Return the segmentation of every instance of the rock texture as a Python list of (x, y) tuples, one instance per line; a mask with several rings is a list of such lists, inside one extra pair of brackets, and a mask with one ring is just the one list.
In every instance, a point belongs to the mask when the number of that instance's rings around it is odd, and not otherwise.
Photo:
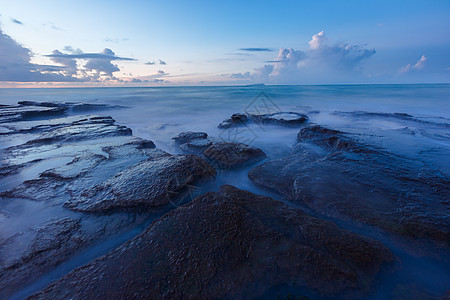
[(215, 171), (205, 160), (193, 155), (169, 155), (147, 160), (119, 173), (106, 181), (84, 191), (80, 197), (76, 197), (65, 204), (66, 206), (74, 210), (93, 212), (106, 211), (117, 208), (129, 208), (139, 206), (147, 206), (152, 207), (164, 205), (174, 198), (189, 184), (201, 179), (207, 179), (215, 176)]
[[(2, 267), (0, 270), (0, 298), (5, 299), (13, 293), (17, 291), (21, 283), (30, 281), (35, 277), (57, 265), (85, 246), (93, 238), (81, 230), (80, 221), (79, 219), (62, 218), (62, 219), (51, 220), (38, 229), (27, 249), (17, 258), (13, 260), (12, 256), (17, 256), (17, 253), (10, 253), (10, 261), (2, 261)], [(9, 246), (15, 245), (8, 241), (4, 241), (1, 246), (3, 251), (12, 251)], [(31, 234), (26, 232), (20, 234)]]
[(206, 149), (203, 153), (207, 160), (211, 162), (215, 166), (219, 168), (226, 169), (241, 167), (247, 164), (254, 163), (263, 159), (266, 157), (265, 153), (259, 148), (249, 146), (245, 144), (239, 143), (216, 143)]
[(262, 297), (269, 289), (282, 285), (292, 286), (299, 289), (312, 291), (313, 295), (350, 297), (365, 295), (370, 289), (376, 275), (384, 264), (394, 260), (388, 249), (378, 242), (341, 229), (332, 223), (315, 218), (298, 209), (291, 208), (270, 198), (260, 196), (224, 185), (218, 193), (210, 192), (171, 212), (155, 222), (139, 236), (106, 255), (74, 271), (30, 299), (148, 298), (185, 298), (194, 299), (217, 298), (239, 298)]
[[(450, 230), (448, 219), (450, 181), (446, 176), (418, 162), (397, 156), (383, 150), (361, 143), (341, 132), (316, 125), (311, 125), (301, 130), (298, 135), (300, 144), (289, 156), (260, 165), (250, 171), (249, 178), (259, 186), (276, 191), (290, 201), (304, 205), (319, 214), (347, 221), (351, 220), (376, 226), (388, 232), (397, 234), (413, 239), (416, 243), (413, 251), (421, 251), (429, 246), (430, 241), (441, 250), (433, 252), (433, 255), (445, 254), (449, 250)], [(304, 143), (313, 144), (317, 147), (311, 147)]]
[(244, 125), (253, 122), (261, 124), (273, 124), (289, 126), (297, 126), (306, 123), (308, 120), (308, 116), (304, 114), (293, 112), (275, 112), (277, 113), (261, 114), (246, 114), (238, 113), (234, 114), (228, 119), (219, 124), (217, 128), (227, 128)]

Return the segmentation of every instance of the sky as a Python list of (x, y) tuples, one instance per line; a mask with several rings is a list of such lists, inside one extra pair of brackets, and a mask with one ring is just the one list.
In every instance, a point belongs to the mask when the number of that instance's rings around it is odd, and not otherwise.
[(106, 1), (0, 0), (0, 87), (66, 87), (89, 86), (160, 86), (185, 85), (296, 84), (399, 83), (450, 83), (450, 0), (408, 1), (377, 0), (307, 1), (200, 1), (196, 0), (186, 1), (171, 0), (161, 1)]

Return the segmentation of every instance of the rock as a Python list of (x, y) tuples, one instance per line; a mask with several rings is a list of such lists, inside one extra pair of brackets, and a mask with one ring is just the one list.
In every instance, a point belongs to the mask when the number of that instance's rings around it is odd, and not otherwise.
[(279, 112), (277, 113), (266, 114), (258, 115), (251, 115), (251, 119), (256, 122), (265, 123), (269, 123), (285, 125), (296, 125), (303, 124), (308, 121), (308, 115), (292, 112)]
[(35, 299), (143, 298), (147, 299), (172, 298), (208, 299), (213, 298), (251, 298), (262, 297), (271, 289), (284, 286), (311, 291), (313, 295), (332, 297), (356, 297), (369, 294), (376, 275), (385, 264), (393, 261), (393, 257), (389, 250), (379, 242), (339, 228), (334, 223), (315, 218), (298, 209), (291, 207), (267, 197), (260, 196), (228, 186), (223, 186), (219, 193), (211, 192), (199, 197), (187, 204), (172, 211), (153, 223), (142, 234), (113, 251), (74, 271), (30, 298)]
[(361, 119), (368, 120), (376, 118), (387, 119), (394, 120), (411, 124), (418, 123), (447, 128), (450, 126), (450, 123), (447, 123), (448, 119), (443, 118), (440, 122), (431, 121), (425, 118), (418, 117), (405, 113), (393, 113), (375, 112), (359, 111), (347, 112), (337, 111), (332, 114), (345, 117), (353, 119)]
[(217, 166), (218, 168), (222, 168), (226, 169), (231, 168), (242, 167), (243, 165), (253, 163), (261, 160), (266, 157), (265, 153), (260, 149), (255, 147), (251, 147), (245, 144), (239, 143), (216, 143), (206, 149), (203, 154), (212, 164)]
[(207, 137), (207, 133), (203, 132), (197, 132), (187, 131), (189, 132), (183, 132), (178, 135), (178, 136), (171, 138), (174, 139), (176, 143), (181, 144), (183, 144), (190, 141), (194, 139), (206, 139)]
[(37, 144), (45, 144), (59, 142), (71, 142), (85, 140), (93, 140), (101, 138), (117, 136), (131, 136), (132, 132), (131, 129), (125, 126), (115, 125), (113, 119), (109, 117), (94, 117), (94, 119), (88, 119), (83, 122), (77, 122), (58, 128), (40, 133), (38, 137), (27, 142), (26, 145), (34, 146)]
[(304, 114), (293, 112), (276, 112), (278, 113), (262, 114), (246, 114), (238, 113), (234, 114), (228, 119), (219, 124), (217, 128), (227, 128), (244, 125), (253, 122), (261, 124), (266, 124), (289, 125), (294, 126), (303, 124), (308, 121), (308, 116)]
[(334, 150), (336, 151), (341, 150), (366, 151), (370, 151), (370, 148), (362, 146), (354, 140), (346, 136), (344, 132), (323, 127), (319, 125), (315, 124), (310, 125), (301, 129), (297, 136), (297, 140), (300, 142), (312, 143), (326, 148), (330, 150)]
[(239, 113), (235, 113), (228, 119), (224, 121), (220, 124), (219, 123), (218, 128), (230, 128), (228, 127), (243, 125), (249, 122), (250, 121), (249, 117), (245, 114)]
[(61, 107), (50, 107), (34, 106), (12, 105), (6, 106), (0, 106), (0, 123), (4, 123), (23, 120), (27, 120), (32, 119), (38, 117), (44, 117), (64, 114), (67, 108)]
[(74, 112), (84, 112), (102, 110), (108, 109), (112, 109), (127, 108), (119, 105), (101, 104), (96, 104), (77, 102), (47, 102), (25, 101), (21, 101), (17, 104), (25, 106), (33, 106), (52, 107), (56, 107), (69, 109)]
[(299, 144), (291, 154), (283, 158), (262, 164), (249, 171), (249, 178), (258, 186), (278, 192), (287, 200), (306, 206), (318, 214), (348, 222), (364, 223), (376, 226), (390, 233), (394, 233), (408, 238), (408, 242), (404, 245), (410, 253), (420, 256), (429, 255), (443, 258), (449, 249), (450, 229), (448, 222), (448, 196), (450, 192), (450, 181), (444, 174), (425, 165), (418, 161), (400, 157), (383, 150), (363, 144), (341, 132), (313, 125), (302, 129), (298, 135), (299, 141), (311, 143), (319, 147), (310, 147), (306, 144)]
[[(5, 299), (12, 295), (21, 286), (26, 282), (30, 282), (38, 276), (54, 267), (84, 247), (92, 237), (82, 232), (79, 219), (62, 218), (49, 221), (45, 225), (38, 229), (36, 233), (28, 232), (33, 238), (28, 248), (18, 258), (12, 259), (18, 253), (9, 253), (10, 259), (6, 263), (3, 261), (0, 273), (0, 298)], [(13, 241), (8, 240), (1, 245), (2, 251), (18, 251)]]
[(92, 212), (100, 212), (120, 208), (131, 208), (139, 206), (148, 207), (154, 207), (167, 204), (186, 188), (187, 185), (202, 179), (208, 179), (215, 176), (215, 170), (204, 160), (194, 155), (171, 155), (169, 156), (161, 156), (142, 162), (119, 173), (106, 181), (84, 191), (81, 196), (77, 196), (66, 203), (66, 207), (79, 211)]
[(207, 148), (212, 145), (212, 142), (208, 139), (193, 139), (189, 141), (181, 145), (180, 144), (180, 148), (183, 152), (193, 154), (200, 154)]

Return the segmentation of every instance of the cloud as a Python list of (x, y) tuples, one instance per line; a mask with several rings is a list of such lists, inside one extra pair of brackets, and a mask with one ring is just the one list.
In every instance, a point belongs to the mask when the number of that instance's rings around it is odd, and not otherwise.
[[(114, 52), (110, 49), (109, 48), (105, 48), (102, 52), (98, 53), (89, 53), (77, 52), (73, 52), (70, 54), (63, 54), (65, 53), (58, 54), (54, 54), (46, 55), (44, 56), (51, 57), (62, 57), (66, 58), (83, 59), (102, 59), (111, 61), (113, 60), (117, 60), (134, 61), (137, 59), (116, 56)], [(65, 49), (68, 47), (66, 45)]]
[(127, 41), (130, 39), (126, 38), (107, 38), (103, 40), (106, 42), (117, 43), (125, 41)]
[(0, 28), (0, 81), (23, 82), (51, 82), (100, 81), (121, 80), (114, 77), (113, 73), (120, 70), (118, 66), (112, 63), (114, 61), (134, 61), (135, 59), (117, 56), (111, 49), (107, 48), (98, 53), (83, 53), (80, 49), (76, 49), (70, 46), (64, 47), (64, 51), (69, 53), (64, 53), (58, 50), (54, 50), (52, 54), (46, 55), (56, 65), (44, 65), (34, 64), (30, 62), (33, 54), (30, 50), (20, 45), (9, 36), (3, 33)]
[(414, 65), (408, 64), (405, 66), (401, 67), (400, 72), (401, 73), (405, 73), (409, 72), (413, 70), (419, 70), (424, 68), (428, 58), (424, 55), (422, 55), (420, 59)]
[(144, 64), (146, 65), (155, 65), (155, 62), (153, 61), (149, 61)]
[(375, 49), (366, 49), (365, 46), (345, 44), (330, 44), (324, 30), (312, 36), (309, 42), (309, 48), (305, 50), (295, 50), (291, 48), (280, 48), (277, 57), (263, 66), (254, 70), (249, 76), (241, 73), (236, 73), (232, 74), (233, 78), (249, 79), (254, 81), (272, 83), (294, 84), (303, 83), (312, 83), (334, 81), (337, 77), (340, 82), (354, 81), (361, 78), (361, 62), (370, 57), (376, 53)]
[(53, 57), (51, 57), (51, 61), (64, 66), (63, 70), (62, 71), (65, 75), (69, 76), (76, 75), (77, 73), (77, 63), (75, 59), (74, 58), (66, 57), (63, 54), (63, 53), (58, 50), (54, 50), (52, 53)]
[(16, 24), (23, 25), (23, 22), (20, 21), (16, 19), (12, 18), (11, 17), (11, 21)]
[(39, 65), (31, 63), (30, 60), (32, 56), (32, 52), (28, 49), (20, 45), (9, 36), (3, 33), (0, 28), (0, 81), (27, 82), (74, 81), (80, 81), (80, 79), (74, 77), (66, 76), (60, 73), (62, 69), (55, 66)]
[(268, 48), (239, 48), (238, 50), (242, 51), (253, 52), (271, 52), (275, 50)]
[(162, 65), (166, 65), (166, 62), (160, 59), (159, 60), (159, 64)]
[(317, 34), (313, 35), (311, 41), (309, 41), (310, 48), (311, 50), (315, 50), (320, 48), (326, 43), (327, 39), (323, 30)]

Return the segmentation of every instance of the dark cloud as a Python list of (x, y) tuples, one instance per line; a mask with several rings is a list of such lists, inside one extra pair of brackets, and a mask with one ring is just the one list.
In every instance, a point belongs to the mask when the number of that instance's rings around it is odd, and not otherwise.
[(74, 58), (66, 57), (60, 51), (56, 50), (54, 50), (51, 54), (56, 56), (52, 57), (51, 56), (51, 61), (64, 66), (64, 68), (62, 71), (65, 75), (69, 76), (76, 75), (77, 73), (77, 63), (75, 59)]
[[(65, 53), (55, 49), (52, 54), (44, 55), (57, 65), (40, 65), (31, 63), (32, 53), (30, 50), (20, 45), (9, 36), (3, 33), (0, 28), (0, 81), (25, 82), (63, 82), (86, 81), (109, 81), (113, 80), (120, 81), (120, 79), (114, 77), (113, 73), (121, 70), (112, 61), (133, 61), (136, 59), (116, 56), (112, 49), (106, 48), (99, 53), (83, 53), (80, 49), (76, 49), (70, 46), (64, 48)], [(166, 74), (159, 74), (160, 77)]]
[(155, 65), (155, 62), (153, 61), (149, 61), (144, 64), (146, 65)]
[(30, 62), (32, 54), (30, 50), (20, 45), (9, 36), (3, 33), (0, 28), (0, 81), (25, 82), (47, 82), (54, 81), (58, 82), (69, 81), (80, 81), (80, 79), (69, 76), (64, 76), (61, 72), (64, 67), (41, 65), (34, 64)]
[(237, 50), (241, 51), (254, 52), (271, 52), (275, 50), (268, 48), (240, 48)]
[(11, 17), (11, 21), (16, 24), (23, 25), (23, 22), (20, 21), (16, 19), (12, 18)]
[(64, 53), (58, 54), (54, 54), (46, 55), (44, 56), (56, 58), (57, 57), (63, 58), (84, 59), (102, 59), (111, 61), (116, 60), (135, 61), (137, 59), (122, 57), (116, 56), (114, 52), (110, 49), (109, 48), (105, 48), (102, 52), (98, 53), (80, 53), (62, 54)]
[(158, 70), (157, 73), (160, 74), (167, 74), (162, 70)]
[(162, 65), (166, 65), (166, 62), (160, 59), (159, 60), (159, 64)]

